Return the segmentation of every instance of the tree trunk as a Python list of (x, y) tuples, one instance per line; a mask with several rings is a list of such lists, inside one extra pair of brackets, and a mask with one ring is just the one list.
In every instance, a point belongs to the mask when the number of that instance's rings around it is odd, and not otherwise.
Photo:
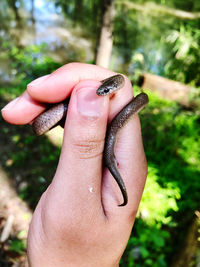
[(189, 225), (188, 229), (185, 234), (185, 238), (184, 239), (180, 245), (180, 248), (175, 252), (174, 257), (171, 264), (170, 263), (170, 267), (183, 267), (194, 266), (199, 267), (200, 265), (200, 256), (199, 252), (200, 252), (199, 244), (198, 240), (199, 236), (200, 214), (200, 211), (196, 211), (195, 213), (196, 215), (193, 220), (191, 224)]
[(186, 107), (198, 107), (199, 105), (199, 100), (198, 96), (199, 94), (199, 90), (188, 85), (175, 81), (156, 75), (148, 73), (144, 73), (140, 78), (138, 85), (142, 87), (144, 89), (148, 89), (159, 94), (161, 97), (175, 101)]
[(73, 18), (75, 25), (79, 19), (80, 22), (82, 20), (83, 12), (83, 0), (76, 0), (73, 2), (75, 2), (74, 4), (75, 6), (74, 7)]
[(119, 4), (126, 6), (129, 10), (135, 10), (143, 12), (148, 16), (148, 15), (157, 17), (163, 15), (168, 15), (176, 17), (181, 19), (196, 20), (200, 18), (200, 12), (188, 12), (183, 10), (175, 9), (168, 7), (164, 5), (160, 5), (152, 2), (147, 2), (142, 4), (134, 3), (130, 1), (118, 1), (118, 5)]
[(9, 0), (9, 2), (8, 2), (14, 13), (16, 22), (17, 24), (17, 28), (21, 29), (20, 28), (22, 27), (22, 22), (19, 12), (17, 5), (16, 6), (17, 1), (15, 0)]
[(31, 0), (31, 10), (30, 14), (31, 12), (31, 18), (32, 24), (34, 27), (35, 23), (35, 18), (34, 13), (35, 9), (34, 0)]
[(113, 25), (114, 11), (114, 0), (104, 0), (103, 7), (102, 19), (102, 23), (99, 41), (97, 49), (96, 62), (96, 64), (102, 67), (108, 68), (109, 66), (112, 51), (113, 39), (112, 33), (113, 29)]

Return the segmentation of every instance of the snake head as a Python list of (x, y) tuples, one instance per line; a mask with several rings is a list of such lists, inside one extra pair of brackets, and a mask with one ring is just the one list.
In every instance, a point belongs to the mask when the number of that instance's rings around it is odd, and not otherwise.
[(97, 92), (96, 90), (97, 95), (101, 96), (110, 94), (116, 91), (117, 90), (121, 89), (124, 85), (125, 81), (123, 76), (119, 74), (117, 74), (101, 81), (102, 83), (98, 89), (97, 88)]

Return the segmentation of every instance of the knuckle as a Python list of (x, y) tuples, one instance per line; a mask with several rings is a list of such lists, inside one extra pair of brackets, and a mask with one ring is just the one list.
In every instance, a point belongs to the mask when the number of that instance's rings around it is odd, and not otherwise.
[(71, 62), (67, 64), (66, 63), (65, 67), (70, 70), (72, 69), (72, 70), (76, 68), (77, 68), (78, 63), (76, 62)]
[(104, 139), (92, 138), (90, 139), (86, 138), (88, 139), (72, 140), (72, 146), (74, 153), (76, 153), (80, 159), (85, 159), (97, 157), (103, 153), (104, 145)]

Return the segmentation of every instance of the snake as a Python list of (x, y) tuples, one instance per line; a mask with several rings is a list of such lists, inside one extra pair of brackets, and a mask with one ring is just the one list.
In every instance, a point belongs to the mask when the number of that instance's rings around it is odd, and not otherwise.
[[(117, 206), (123, 206), (127, 205), (128, 201), (128, 196), (125, 184), (118, 169), (117, 163), (114, 152), (114, 149), (118, 133), (128, 122), (135, 115), (146, 106), (149, 101), (148, 97), (146, 93), (142, 92), (135, 97), (133, 97), (129, 103), (123, 107), (111, 121), (107, 128), (103, 156), (104, 164), (109, 170), (119, 187), (123, 197), (123, 203)], [(58, 125), (60, 125), (64, 128), (68, 107), (69, 102), (69, 98), (61, 103), (54, 104), (33, 120), (32, 127), (36, 135), (41, 135)], [(101, 81), (101, 86), (97, 89), (96, 94), (100, 96), (111, 94), (120, 89), (124, 86), (125, 82), (124, 75), (118, 74), (107, 78)]]

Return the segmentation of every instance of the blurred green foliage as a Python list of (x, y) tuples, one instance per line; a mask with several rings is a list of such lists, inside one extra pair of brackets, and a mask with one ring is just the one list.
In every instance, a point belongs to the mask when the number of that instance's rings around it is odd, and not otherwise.
[[(200, 120), (198, 112), (187, 110), (173, 102), (164, 100), (149, 91), (148, 93), (150, 100), (148, 107), (140, 114), (143, 131), (144, 144), (148, 163), (148, 177), (144, 192), (140, 206), (137, 219), (134, 227), (133, 234), (130, 238), (127, 249), (122, 260), (121, 266), (135, 266), (139, 267), (146, 266), (168, 266), (170, 256), (176, 250), (177, 244), (183, 240), (185, 232), (180, 230), (186, 228), (194, 213), (195, 209), (199, 209), (199, 197), (200, 185), (199, 181), (200, 173), (200, 130), (199, 126)], [(175, 239), (177, 243), (173, 243)]]
[(16, 85), (20, 85), (22, 92), (26, 86), (26, 84), (40, 76), (50, 73), (61, 66), (61, 63), (56, 62), (46, 55), (46, 53), (48, 50), (48, 44), (44, 43), (40, 45), (32, 45), (22, 48), (14, 45), (8, 41), (3, 41), (2, 46), (4, 53), (3, 59), (11, 60), (11, 64), (12, 71), (15, 75), (13, 82)]
[(9, 250), (18, 254), (22, 254), (25, 250), (26, 249), (26, 245), (25, 245), (24, 241), (23, 241), (19, 239), (13, 239), (15, 240), (11, 240), (9, 248)]
[(173, 79), (179, 80), (185, 83), (190, 83), (197, 86), (200, 86), (200, 76), (196, 74), (200, 72), (200, 66), (196, 59), (200, 57), (200, 29), (193, 27), (192, 22), (190, 25), (186, 25), (182, 24), (178, 30), (172, 30), (169, 34), (166, 39), (166, 43), (168, 44), (171, 49), (172, 53), (171, 57), (168, 60), (165, 65), (165, 74), (169, 77)]

